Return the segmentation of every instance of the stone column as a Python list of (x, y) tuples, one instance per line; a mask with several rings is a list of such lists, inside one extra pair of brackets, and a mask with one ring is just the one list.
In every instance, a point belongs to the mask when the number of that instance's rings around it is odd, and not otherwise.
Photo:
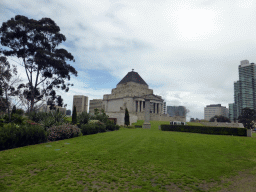
[(149, 99), (145, 99), (145, 118), (143, 126), (143, 128), (148, 129), (152, 128), (151, 127), (150, 120), (150, 100)]
[(139, 108), (140, 109), (139, 107), (140, 101), (136, 101), (138, 102), (137, 108), (137, 112), (140, 112)]

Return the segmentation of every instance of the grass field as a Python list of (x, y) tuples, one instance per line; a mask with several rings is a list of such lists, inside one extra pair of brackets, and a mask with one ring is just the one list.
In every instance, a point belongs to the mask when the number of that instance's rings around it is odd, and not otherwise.
[(168, 124), (168, 122), (159, 122), (151, 121), (152, 128), (148, 130), (139, 128), (135, 129), (130, 129), (122, 128), (118, 131), (102, 133), (65, 140), (23, 147), (4, 151), (0, 151), (0, 191), (214, 191), (230, 189), (240, 183), (241, 191), (246, 189), (243, 180), (252, 182), (249, 189), (256, 189), (254, 183), (256, 171), (256, 152), (255, 148), (256, 144), (256, 138), (255, 134), (252, 138), (242, 137), (196, 134), (192, 133), (170, 132), (158, 130), (158, 125), (163, 123)]
[(204, 126), (204, 125), (198, 122), (187, 122), (186, 121), (187, 125), (194, 126)]

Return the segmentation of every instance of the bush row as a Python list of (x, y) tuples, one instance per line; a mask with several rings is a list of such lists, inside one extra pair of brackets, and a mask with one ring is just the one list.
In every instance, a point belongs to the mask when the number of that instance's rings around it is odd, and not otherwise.
[(120, 127), (118, 125), (110, 124), (104, 125), (106, 124), (100, 123), (92, 123), (90, 124), (85, 124), (81, 125), (81, 131), (83, 135), (87, 135), (99, 133), (109, 131), (119, 130)]
[(32, 123), (28, 123), (23, 125), (19, 125), (12, 123), (6, 124), (2, 127), (0, 127), (0, 150), (10, 149), (13, 148), (42, 143), (49, 141), (54, 141), (72, 138), (84, 135), (95, 134), (101, 132), (119, 130), (120, 126), (111, 124), (106, 125), (102, 123), (88, 124), (82, 124), (80, 129), (75, 125), (65, 124), (57, 126), (53, 126), (46, 131), (44, 127), (31, 121)]
[(196, 126), (192, 126), (174, 125), (161, 125), (161, 130), (164, 131), (170, 131), (185, 132), (189, 132), (206, 134), (223, 135), (227, 135), (242, 136), (246, 136), (247, 134), (247, 130), (243, 128), (236, 128), (218, 127), (212, 127)]
[(16, 125), (12, 123), (13, 124), (6, 124), (2, 127), (0, 127), (0, 150), (11, 149), (11, 148), (20, 147), (28, 145), (31, 145), (46, 142), (47, 140), (47, 134), (43, 127), (39, 125)]

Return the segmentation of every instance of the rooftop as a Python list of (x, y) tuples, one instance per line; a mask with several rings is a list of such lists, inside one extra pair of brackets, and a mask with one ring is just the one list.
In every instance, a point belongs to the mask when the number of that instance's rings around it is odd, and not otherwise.
[(127, 75), (116, 85), (124, 84), (128, 82), (133, 82), (146, 85), (148, 86), (148, 85), (141, 77), (136, 71), (135, 73), (132, 69), (132, 71), (127, 73)]

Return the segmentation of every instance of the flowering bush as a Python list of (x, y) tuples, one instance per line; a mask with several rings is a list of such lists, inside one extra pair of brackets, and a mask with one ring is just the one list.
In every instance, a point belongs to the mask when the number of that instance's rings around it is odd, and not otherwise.
[(62, 124), (64, 125), (54, 126), (52, 127), (47, 130), (48, 134), (48, 139), (49, 141), (53, 141), (65, 139), (81, 136), (82, 135), (81, 131), (77, 126), (69, 124)]

